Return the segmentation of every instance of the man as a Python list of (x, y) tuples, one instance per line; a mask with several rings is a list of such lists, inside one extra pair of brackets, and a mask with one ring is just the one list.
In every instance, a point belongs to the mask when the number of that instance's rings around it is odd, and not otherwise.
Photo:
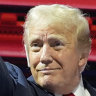
[[(13, 87), (8, 92), (8, 94), (12, 93), (13, 96), (96, 96), (96, 90), (87, 83), (82, 77), (82, 72), (84, 69), (86, 65), (90, 51), (91, 41), (89, 37), (89, 32), (90, 34), (88, 23), (87, 21), (81, 13), (79, 9), (73, 8), (69, 6), (59, 5), (60, 4), (55, 4), (53, 5), (41, 5), (31, 9), (27, 15), (27, 16), (24, 27), (24, 42), (27, 56), (28, 64), (32, 73), (32, 75), (27, 81), (18, 67), (8, 64), (7, 62), (5, 67), (3, 65), (5, 64), (1, 64), (0, 66), (3, 66), (4, 68), (1, 68), (2, 72), (0, 75), (2, 75), (2, 73), (7, 73), (8, 80), (7, 78), (4, 83), (1, 79), (1, 84), (5, 83), (8, 88), (8, 84)], [(8, 72), (4, 72), (5, 68), (7, 71), (8, 68), (9, 74)], [(2, 76), (2, 78), (6, 78), (6, 74), (5, 76)], [(5, 82), (11, 81), (8, 83)], [(71, 94), (72, 95), (67, 95), (67, 94)]]

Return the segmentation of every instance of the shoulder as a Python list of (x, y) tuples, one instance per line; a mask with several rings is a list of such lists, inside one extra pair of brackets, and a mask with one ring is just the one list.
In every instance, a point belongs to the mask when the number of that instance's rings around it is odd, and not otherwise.
[(13, 79), (16, 81), (19, 79), (19, 75), (23, 75), (23, 74), (20, 68), (15, 65), (8, 62), (4, 62), (8, 70), (9, 74), (12, 78)]
[(10, 76), (13, 80), (14, 82), (15, 88), (14, 92), (15, 96), (38, 96), (34, 94), (36, 93), (35, 92), (32, 86), (31, 87), (29, 82), (28, 82), (21, 69), (15, 65), (12, 64), (8, 62), (5, 62), (6, 65)]
[(28, 83), (26, 78), (23, 73), (21, 69), (15, 65), (12, 64), (8, 62), (5, 62), (6, 65), (10, 76), (13, 80), (15, 85), (19, 84), (20, 85), (23, 87), (27, 88), (28, 87)]

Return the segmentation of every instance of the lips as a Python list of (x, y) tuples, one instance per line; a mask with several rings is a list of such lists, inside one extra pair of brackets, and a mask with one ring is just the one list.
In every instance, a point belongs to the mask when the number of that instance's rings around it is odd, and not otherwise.
[(46, 67), (46, 68), (36, 70), (39, 71), (51, 71), (60, 70), (60, 68), (50, 68)]

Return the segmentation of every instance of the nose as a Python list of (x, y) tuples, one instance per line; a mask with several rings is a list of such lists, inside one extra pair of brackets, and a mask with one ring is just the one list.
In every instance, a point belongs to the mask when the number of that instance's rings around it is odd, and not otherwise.
[(40, 60), (40, 62), (44, 64), (48, 64), (52, 63), (53, 59), (51, 55), (52, 54), (50, 46), (46, 45), (44, 45), (42, 49)]

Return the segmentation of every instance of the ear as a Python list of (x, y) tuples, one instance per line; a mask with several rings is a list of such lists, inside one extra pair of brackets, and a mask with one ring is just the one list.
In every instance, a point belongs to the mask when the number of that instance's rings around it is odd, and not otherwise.
[(28, 67), (30, 67), (29, 58), (27, 46), (24, 44), (26, 55)]
[(89, 57), (83, 54), (80, 59), (79, 64), (80, 73), (84, 70), (87, 63), (88, 58)]

